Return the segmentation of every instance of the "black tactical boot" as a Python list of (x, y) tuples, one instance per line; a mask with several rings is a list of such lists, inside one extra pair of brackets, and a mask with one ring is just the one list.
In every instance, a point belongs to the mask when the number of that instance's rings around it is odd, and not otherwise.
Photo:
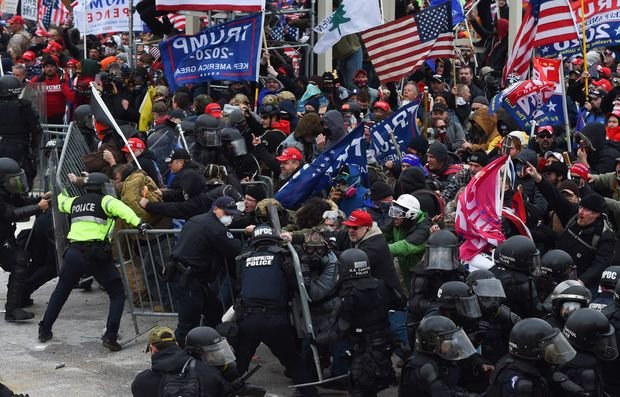
[(34, 318), (34, 314), (32, 313), (19, 308), (15, 308), (11, 310), (7, 309), (5, 315), (5, 321), (10, 322), (19, 322), (33, 319)]
[(117, 342), (117, 338), (116, 337), (112, 338), (112, 337), (103, 336), (102, 339), (102, 345), (111, 351), (116, 352), (116, 351), (120, 351), (123, 347)]
[(52, 331), (51, 330), (46, 328), (43, 324), (43, 322), (40, 322), (39, 325), (38, 334), (38, 338), (40, 342), (44, 343), (52, 339), (53, 335)]

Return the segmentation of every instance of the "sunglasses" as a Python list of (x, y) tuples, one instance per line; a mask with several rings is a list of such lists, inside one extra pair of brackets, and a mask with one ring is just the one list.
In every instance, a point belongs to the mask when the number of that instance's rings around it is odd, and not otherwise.
[(550, 139), (552, 136), (552, 134), (551, 134), (547, 132), (548, 133), (539, 133), (538, 136), (539, 138), (546, 139)]
[(365, 226), (348, 226), (348, 229), (354, 230), (358, 230), (364, 227)]

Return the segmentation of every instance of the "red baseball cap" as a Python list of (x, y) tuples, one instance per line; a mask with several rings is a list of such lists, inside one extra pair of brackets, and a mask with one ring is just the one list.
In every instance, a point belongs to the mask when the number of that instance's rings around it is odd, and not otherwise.
[(611, 77), (611, 69), (600, 65), (597, 66), (597, 71), (604, 77), (608, 78)]
[(14, 16), (8, 20), (7, 19), (7, 24), (19, 24), (24, 25), (25, 23), (23, 17), (19, 15), (16, 15)]
[(361, 210), (353, 210), (348, 219), (348, 220), (344, 221), (343, 224), (350, 227), (367, 226), (373, 226), (373, 221), (371, 216), (368, 212)]
[(221, 107), (218, 103), (212, 102), (214, 103), (209, 103), (205, 108), (205, 113), (212, 116), (216, 118), (221, 118), (222, 116), (222, 111)]
[(575, 163), (570, 167), (570, 171), (571, 175), (575, 175), (586, 181), (588, 180), (589, 170), (584, 164), (580, 163)]
[(610, 83), (608, 79), (602, 78), (601, 79), (593, 81), (592, 82), (593, 85), (599, 87), (603, 89), (607, 92), (610, 92), (613, 88), (612, 84)]
[(135, 138), (129, 138), (128, 140), (128, 144), (120, 150), (127, 153), (131, 150), (132, 151), (134, 151), (138, 149), (144, 150), (146, 148), (145, 144), (141, 139), (137, 138), (133, 137)]
[(384, 101), (378, 101), (374, 103), (373, 108), (373, 109), (378, 108), (382, 109), (383, 111), (387, 112), (391, 111), (391, 109), (388, 103)]
[(283, 162), (291, 160), (303, 161), (303, 157), (301, 153), (298, 149), (294, 148), (288, 148), (284, 149), (281, 155), (275, 158), (279, 161)]
[(23, 53), (22, 58), (23, 60), (30, 61), (34, 61), (36, 58), (36, 54), (32, 51), (27, 51)]
[(62, 50), (62, 46), (59, 44), (55, 42), (50, 42), (45, 49), (42, 50), (42, 52), (46, 53), (53, 52), (51, 51), (59, 52)]

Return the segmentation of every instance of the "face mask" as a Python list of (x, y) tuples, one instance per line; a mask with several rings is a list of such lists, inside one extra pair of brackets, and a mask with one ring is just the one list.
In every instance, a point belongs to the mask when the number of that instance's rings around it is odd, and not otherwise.
[(457, 97), (456, 100), (456, 104), (457, 106), (461, 106), (466, 105), (466, 101), (461, 97)]
[(229, 226), (232, 222), (233, 219), (232, 216), (228, 215), (225, 215), (221, 217), (220, 216), (219, 221), (225, 226)]
[(328, 128), (324, 127), (323, 132), (323, 133), (326, 137), (330, 137), (332, 134), (331, 130)]

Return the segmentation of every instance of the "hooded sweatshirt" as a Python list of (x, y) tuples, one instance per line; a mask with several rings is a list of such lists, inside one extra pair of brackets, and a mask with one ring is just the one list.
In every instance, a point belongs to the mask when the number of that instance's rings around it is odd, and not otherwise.
[(587, 140), (594, 150), (589, 153), (587, 159), (591, 169), (596, 173), (600, 174), (615, 171), (615, 159), (620, 156), (620, 142), (607, 141), (606, 133), (606, 129), (604, 125), (600, 123), (589, 123), (578, 133), (582, 138)]
[(330, 134), (327, 138), (327, 141), (325, 147), (325, 151), (329, 150), (337, 144), (347, 133), (342, 114), (336, 110), (331, 110), (326, 112), (322, 121), (327, 124)]

